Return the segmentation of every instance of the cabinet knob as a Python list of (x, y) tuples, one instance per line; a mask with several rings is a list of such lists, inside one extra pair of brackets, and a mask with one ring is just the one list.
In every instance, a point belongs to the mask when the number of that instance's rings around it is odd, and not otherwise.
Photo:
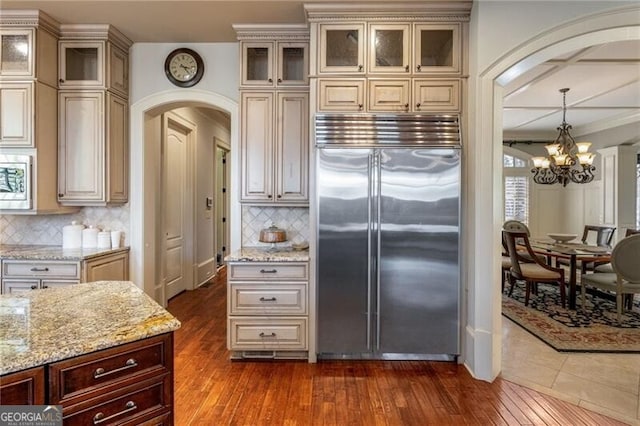
[(65, 80), (61, 78), (60, 80), (59, 78), (59, 83), (64, 83), (65, 81)]
[(409, 72), (410, 68), (410, 66), (408, 65), (405, 66), (405, 71), (408, 72)]
[(43, 285), (42, 288), (45, 289), (49, 288), (49, 286), (47, 285)]
[(416, 105), (416, 109), (420, 109), (421, 105), (421, 103), (417, 103)]
[(359, 104), (358, 107), (359, 110), (363, 110), (363, 104)]
[(277, 81), (278, 83), (282, 83), (283, 79), (282, 81), (282, 78), (278, 78)]
[(272, 78), (268, 78), (268, 82), (271, 83), (273, 82), (273, 79)]
[(419, 63), (416, 67), (418, 72), (419, 71), (421, 70), (421, 66)]
[(272, 197), (271, 193), (270, 195), (269, 193), (268, 198), (271, 199)]
[(405, 111), (408, 112), (409, 110), (409, 105), (407, 102), (404, 106)]
[(364, 65), (358, 65), (358, 71), (362, 71), (364, 67), (362, 66)]
[(282, 198), (282, 195), (279, 194), (278, 193), (277, 198), (281, 199), (279, 198)]
[(37, 289), (37, 285), (32, 285), (30, 288), (33, 290)]
[(62, 193), (58, 193), (58, 197), (61, 198), (65, 197), (64, 196), (64, 194)]

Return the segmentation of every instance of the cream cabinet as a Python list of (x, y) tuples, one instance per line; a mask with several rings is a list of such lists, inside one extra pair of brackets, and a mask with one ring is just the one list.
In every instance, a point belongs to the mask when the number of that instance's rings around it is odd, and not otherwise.
[(255, 87), (259, 86), (275, 88), (279, 87), (302, 86), (308, 85), (308, 42), (273, 41), (262, 41), (258, 42), (241, 42), (242, 58), (242, 76), (241, 85)]
[(458, 79), (415, 79), (413, 82), (413, 100), (412, 107), (414, 112), (461, 112), (461, 81)]
[(59, 91), (59, 115), (60, 125), (59, 130), (58, 199), (61, 204), (87, 206), (126, 203), (128, 199), (128, 109), (127, 101), (107, 91)]
[(409, 73), (411, 68), (410, 61), (410, 55), (411, 49), (410, 40), (411, 28), (410, 24), (383, 24), (373, 23), (369, 25), (369, 52), (368, 56), (369, 60), (368, 69), (369, 73)]
[(410, 88), (411, 84), (410, 79), (368, 79), (369, 97), (369, 101), (368, 110), (376, 112), (380, 111), (391, 112), (408, 112), (410, 109)]
[(6, 259), (2, 260), (2, 294), (8, 294), (37, 289), (44, 289), (77, 284), (81, 282), (90, 282), (103, 280), (126, 281), (129, 277), (129, 249), (124, 249), (79, 260), (18, 260)]
[(354, 78), (348, 79), (333, 79), (323, 78), (318, 80), (318, 110), (323, 111), (358, 112), (363, 111), (365, 106), (365, 79), (358, 79)]
[(241, 188), (241, 201), (256, 203), (280, 203), (295, 204), (308, 203), (308, 93), (304, 92), (242, 92), (241, 146)]
[(348, 74), (364, 74), (365, 70), (365, 23), (360, 22), (333, 24), (319, 24), (319, 73)]
[(0, 82), (0, 146), (5, 147), (11, 146), (28, 147), (33, 147), (36, 143), (33, 134), (34, 89), (35, 87), (35, 82)]
[(228, 347), (232, 352), (232, 358), (308, 358), (308, 263), (304, 262), (230, 262), (228, 268), (228, 299), (227, 303), (228, 321), (227, 327)]
[(59, 89), (106, 89), (127, 98), (129, 81), (128, 74), (128, 55), (126, 51), (105, 40), (60, 40), (59, 45)]
[(319, 74), (352, 74), (439, 75), (446, 74), (457, 75), (461, 73), (461, 63), (462, 51), (460, 23), (436, 23), (384, 22), (378, 20), (368, 23), (359, 22), (319, 24), (319, 62), (317, 70)]

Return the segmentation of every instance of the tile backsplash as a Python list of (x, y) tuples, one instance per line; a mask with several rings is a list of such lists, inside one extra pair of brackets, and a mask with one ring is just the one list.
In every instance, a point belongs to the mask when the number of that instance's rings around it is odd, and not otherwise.
[(0, 244), (15, 244), (26, 245), (30, 244), (41, 245), (62, 245), (62, 228), (75, 220), (85, 225), (94, 225), (104, 230), (121, 230), (124, 234), (124, 244), (129, 246), (129, 229), (130, 223), (129, 204), (123, 206), (105, 207), (84, 207), (78, 213), (61, 215), (39, 215), (35, 216), (21, 215), (0, 215)]
[(306, 207), (272, 207), (250, 206), (242, 206), (242, 246), (268, 246), (271, 244), (259, 242), (259, 235), (261, 230), (275, 224), (276, 226), (285, 230), (287, 234), (288, 242), (279, 244), (285, 245), (295, 243), (299, 243), (309, 240), (309, 209)]

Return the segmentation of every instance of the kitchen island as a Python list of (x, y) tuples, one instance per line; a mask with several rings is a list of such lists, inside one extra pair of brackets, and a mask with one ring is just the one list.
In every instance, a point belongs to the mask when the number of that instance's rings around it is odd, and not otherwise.
[(0, 296), (0, 395), (4, 405), (25, 403), (62, 405), (65, 425), (86, 424), (108, 418), (141, 422), (152, 420), (160, 424), (172, 423), (173, 397), (173, 331), (180, 327), (179, 321), (157, 304), (133, 283), (121, 281), (100, 281), (59, 288), (53, 288)]

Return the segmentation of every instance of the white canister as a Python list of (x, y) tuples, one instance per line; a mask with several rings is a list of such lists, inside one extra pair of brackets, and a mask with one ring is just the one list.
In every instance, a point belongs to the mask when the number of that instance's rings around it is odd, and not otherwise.
[(121, 244), (122, 232), (123, 231), (111, 231), (111, 247), (114, 248), (119, 248)]
[(103, 249), (110, 249), (111, 247), (111, 233), (108, 231), (102, 231), (98, 233), (97, 238), (97, 247)]
[(82, 231), (82, 248), (97, 248), (97, 239), (99, 230), (92, 225)]
[(72, 221), (70, 225), (63, 226), (63, 240), (62, 245), (63, 249), (77, 249), (82, 247), (82, 231), (84, 228), (84, 226), (76, 221)]

